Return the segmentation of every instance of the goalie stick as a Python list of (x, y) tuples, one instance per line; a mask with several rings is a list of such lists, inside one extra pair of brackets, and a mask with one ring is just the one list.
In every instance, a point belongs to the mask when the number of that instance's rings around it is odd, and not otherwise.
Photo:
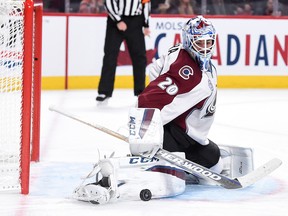
[[(275, 158), (269, 161), (255, 170), (254, 170), (246, 175), (233, 179), (217, 173), (211, 170), (196, 163), (180, 157), (170, 152), (163, 149), (159, 149), (155, 155), (156, 158), (165, 160), (177, 166), (187, 172), (200, 178), (207, 180), (212, 183), (220, 186), (227, 189), (235, 189), (244, 188), (253, 184), (268, 175), (279, 167), (282, 163), (281, 159)], [(125, 136), (107, 128), (100, 125), (87, 122), (78, 117), (51, 106), (50, 105), (49, 110), (53, 111), (87, 125), (126, 142), (128, 142), (128, 137)]]

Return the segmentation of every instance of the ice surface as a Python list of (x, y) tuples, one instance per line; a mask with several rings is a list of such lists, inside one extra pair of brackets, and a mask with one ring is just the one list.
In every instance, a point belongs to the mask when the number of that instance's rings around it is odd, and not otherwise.
[(7, 216), (59, 216), (88, 216), (92, 215), (115, 216), (150, 216), (184, 215), (199, 216), (221, 216), (225, 215), (242, 216), (286, 216), (288, 209), (288, 170), (287, 166), (288, 158), (288, 90), (264, 89), (220, 89), (218, 95), (216, 118), (209, 135), (210, 139), (219, 144), (232, 145), (250, 147), (254, 149), (255, 168), (275, 157), (281, 158), (283, 165), (270, 175), (248, 188), (236, 190), (230, 190), (213, 186), (189, 185), (183, 195), (164, 199), (152, 200), (148, 202), (123, 200), (105, 205), (97, 205), (76, 201), (70, 198), (73, 189), (81, 183), (81, 178), (87, 175), (98, 158), (98, 148), (101, 153), (100, 156), (109, 155), (114, 151), (116, 156), (122, 156), (129, 153), (128, 145), (124, 142), (88, 126), (54, 112), (49, 111), (48, 107), (52, 105), (84, 119), (122, 133), (126, 133), (126, 125), (129, 108), (134, 105), (136, 99), (133, 95), (132, 90), (116, 90), (106, 106), (97, 106), (95, 99), (97, 94), (96, 90), (43, 91), (41, 110), (41, 156), (39, 163), (31, 163), (30, 195), (23, 195), (16, 193), (0, 193), (0, 216)]

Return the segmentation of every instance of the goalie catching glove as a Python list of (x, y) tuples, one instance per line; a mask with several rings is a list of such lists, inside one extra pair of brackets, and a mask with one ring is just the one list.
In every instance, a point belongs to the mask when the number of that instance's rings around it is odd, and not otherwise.
[(155, 154), (163, 145), (163, 126), (161, 118), (159, 109), (145, 108), (131, 108), (129, 114), (129, 138), (128, 136), (130, 147), (130, 151), (132, 155), (136, 155), (141, 156), (152, 158)]

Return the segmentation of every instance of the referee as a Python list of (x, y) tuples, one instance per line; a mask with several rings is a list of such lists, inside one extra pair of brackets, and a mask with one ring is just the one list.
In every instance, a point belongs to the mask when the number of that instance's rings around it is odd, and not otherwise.
[(145, 73), (147, 61), (146, 56), (145, 35), (150, 35), (149, 21), (151, 5), (150, 0), (106, 0), (104, 3), (108, 13), (107, 22), (103, 62), (98, 90), (98, 95), (96, 98), (97, 101), (103, 101), (111, 97), (114, 89), (115, 74), (116, 70), (118, 53), (119, 53), (121, 43), (125, 40), (127, 44), (132, 63), (133, 71), (134, 91), (134, 95), (137, 96), (145, 89)]

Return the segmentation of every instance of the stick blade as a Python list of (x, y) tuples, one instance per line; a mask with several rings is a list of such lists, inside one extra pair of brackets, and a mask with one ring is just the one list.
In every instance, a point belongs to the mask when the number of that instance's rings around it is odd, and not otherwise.
[(255, 170), (250, 173), (247, 174), (247, 175), (237, 178), (237, 179), (240, 183), (242, 186), (242, 188), (244, 188), (251, 185), (260, 180), (271, 173), (279, 167), (282, 163), (282, 162), (280, 159), (276, 158), (274, 158)]

